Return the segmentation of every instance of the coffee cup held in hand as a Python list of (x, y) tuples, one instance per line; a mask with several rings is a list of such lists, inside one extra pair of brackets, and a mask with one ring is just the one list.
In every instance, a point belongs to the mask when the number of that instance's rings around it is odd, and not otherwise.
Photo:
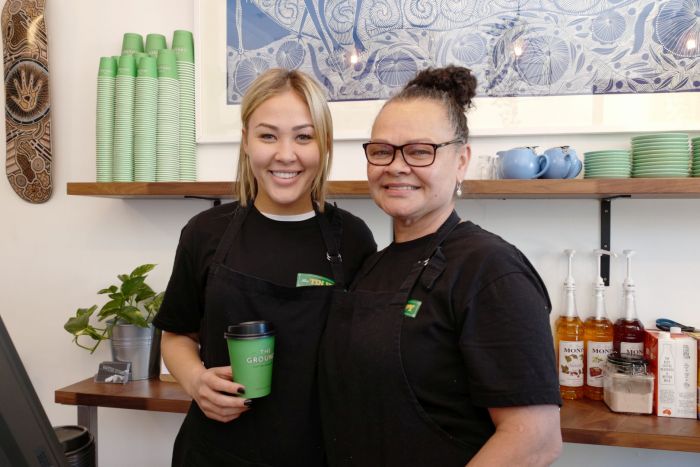
[(275, 330), (271, 322), (265, 321), (251, 321), (229, 326), (224, 336), (227, 341), (234, 381), (245, 386), (245, 398), (259, 398), (270, 394), (274, 354)]

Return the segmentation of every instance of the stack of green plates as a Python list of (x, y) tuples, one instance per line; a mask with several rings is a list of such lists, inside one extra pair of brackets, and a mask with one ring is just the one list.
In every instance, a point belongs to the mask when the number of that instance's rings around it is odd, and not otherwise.
[(632, 176), (642, 178), (665, 178), (686, 177), (690, 175), (691, 160), (688, 134), (682, 133), (658, 133), (632, 137), (632, 144), (633, 168)]
[(114, 142), (113, 151), (113, 182), (133, 182), (133, 134), (134, 112), (134, 102), (136, 67), (134, 55), (122, 55), (119, 60), (119, 65), (116, 79), (115, 92)]
[(97, 91), (96, 132), (96, 182), (112, 182), (113, 176), (113, 141), (115, 101), (115, 85), (117, 70), (117, 63), (113, 57), (101, 57), (98, 74)]
[(584, 178), (630, 178), (632, 165), (630, 152), (626, 150), (602, 150), (598, 151), (584, 152)]
[(156, 59), (150, 56), (140, 58), (136, 80), (134, 123), (134, 179), (138, 182), (156, 182), (156, 142), (157, 120), (157, 106), (158, 84)]
[(179, 153), (179, 180), (184, 181), (197, 181), (197, 169), (195, 131), (195, 93), (194, 60), (194, 44), (192, 32), (177, 29), (174, 34), (172, 46), (177, 58), (177, 69), (180, 88)]
[(175, 52), (171, 49), (163, 49), (158, 52), (157, 66), (158, 76), (157, 119), (156, 182), (179, 181), (179, 99), (180, 93)]
[(692, 164), (692, 177), (700, 177), (700, 137), (696, 137), (692, 139), (692, 157), (693, 155)]

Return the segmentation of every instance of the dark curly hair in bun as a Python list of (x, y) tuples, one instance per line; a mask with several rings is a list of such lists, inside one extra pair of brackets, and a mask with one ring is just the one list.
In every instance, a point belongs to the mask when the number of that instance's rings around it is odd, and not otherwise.
[(440, 68), (428, 68), (421, 71), (396, 95), (391, 98), (385, 105), (395, 101), (419, 99), (426, 99), (438, 101), (445, 105), (448, 117), (455, 132), (455, 136), (463, 139), (465, 143), (468, 139), (469, 131), (465, 114), (466, 110), (472, 107), (472, 99), (476, 93), (477, 81), (468, 68), (450, 65)]

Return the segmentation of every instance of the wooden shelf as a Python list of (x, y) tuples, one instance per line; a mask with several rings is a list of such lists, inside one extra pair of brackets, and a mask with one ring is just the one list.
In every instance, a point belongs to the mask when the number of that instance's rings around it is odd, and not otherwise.
[[(700, 198), (700, 178), (668, 178), (664, 179), (587, 179), (565, 180), (465, 180), (463, 187), (463, 198), (500, 199), (512, 198), (535, 199), (598, 199), (623, 196), (638, 198)], [(72, 195), (123, 198), (176, 198), (191, 197), (233, 199), (235, 183), (230, 181), (216, 182), (169, 182), (147, 183), (140, 182), (120, 183), (67, 183), (67, 194)], [(367, 181), (331, 181), (328, 185), (329, 198), (369, 198), (369, 193)]]
[(579, 400), (575, 401), (565, 401), (561, 411), (561, 425), (562, 435), (565, 442), (600, 445), (693, 452), (700, 452), (700, 421), (693, 419), (670, 418), (651, 415), (625, 415), (611, 412), (602, 401)]
[[(186, 197), (230, 199), (235, 197), (235, 182), (228, 181), (212, 182), (129, 182), (95, 183), (76, 182), (67, 184), (67, 194), (71, 195), (122, 198), (182, 198)], [(328, 195), (332, 198), (346, 198), (369, 197), (367, 181), (333, 181), (328, 183)]]
[[(689, 419), (683, 419), (638, 415), (622, 415), (611, 412), (603, 402), (581, 400), (565, 402), (561, 410), (561, 428), (564, 442), (694, 452), (700, 452), (700, 421)], [(55, 402), (63, 404), (102, 407), (123, 408), (141, 410), (186, 413), (192, 400), (177, 383), (162, 382), (157, 379), (130, 382), (126, 384), (104, 384), (96, 383), (91, 379), (87, 379), (55, 391)]]

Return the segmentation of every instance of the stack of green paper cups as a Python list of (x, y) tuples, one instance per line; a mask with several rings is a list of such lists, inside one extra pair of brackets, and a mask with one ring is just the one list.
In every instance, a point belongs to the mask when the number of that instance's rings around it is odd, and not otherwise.
[(121, 55), (132, 55), (136, 53), (144, 53), (144, 47), (143, 38), (140, 34), (134, 33), (125, 33), (123, 37), (122, 48)]
[(167, 48), (166, 39), (164, 35), (158, 34), (148, 34), (146, 38), (145, 48), (145, 52), (149, 55), (157, 59), (158, 53), (159, 50)]
[(111, 57), (101, 57), (98, 73), (97, 92), (96, 127), (96, 182), (113, 182), (113, 149), (115, 98), (115, 84), (117, 72), (117, 62)]
[(156, 142), (157, 120), (157, 104), (158, 86), (156, 58), (149, 56), (143, 56), (139, 62), (135, 87), (134, 122), (134, 180), (138, 182), (156, 182)]
[(179, 141), (179, 98), (180, 94), (175, 51), (171, 49), (163, 49), (158, 52), (157, 65), (158, 78), (157, 119), (156, 181), (179, 181), (179, 155), (178, 151)]
[(133, 134), (134, 112), (134, 103), (136, 68), (134, 55), (121, 55), (116, 78), (115, 95), (114, 137), (113, 156), (113, 182), (133, 182)]
[(177, 68), (180, 85), (179, 145), (179, 179), (183, 181), (197, 181), (197, 168), (195, 130), (195, 88), (194, 65), (194, 47), (193, 36), (191, 32), (177, 29), (174, 33), (172, 46), (177, 58)]

